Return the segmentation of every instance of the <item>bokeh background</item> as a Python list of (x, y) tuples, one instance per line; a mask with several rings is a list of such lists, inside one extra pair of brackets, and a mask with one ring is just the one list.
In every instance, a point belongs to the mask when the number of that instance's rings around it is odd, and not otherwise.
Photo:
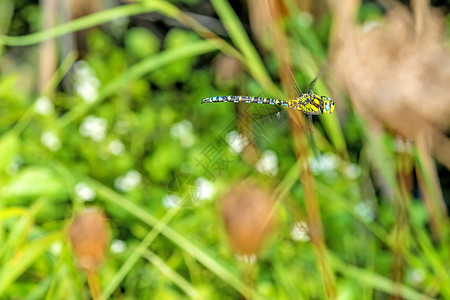
[[(449, 1), (268, 0), (264, 1), (189, 0), (120, 2), (110, 1), (5, 0), (0, 5), (0, 299), (450, 299), (450, 243), (448, 211), (450, 200), (450, 34)], [(319, 74), (314, 92), (331, 97), (337, 105), (334, 114), (314, 117), (313, 140), (300, 113), (286, 113), (265, 105), (224, 103), (200, 104), (201, 98), (225, 95), (245, 95), (285, 99), (292, 96), (293, 77), (302, 90)]]

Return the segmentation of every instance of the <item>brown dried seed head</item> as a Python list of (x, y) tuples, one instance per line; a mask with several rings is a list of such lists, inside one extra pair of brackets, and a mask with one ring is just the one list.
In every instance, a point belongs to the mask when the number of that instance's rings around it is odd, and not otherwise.
[(440, 14), (428, 8), (424, 8), (416, 13), (421, 13), (423, 20), (416, 20), (414, 15), (402, 5), (389, 11), (384, 22), (367, 30), (360, 29), (348, 16), (349, 13), (342, 13), (342, 7), (337, 18), (341, 22), (336, 22), (334, 30), (336, 43), (332, 67), (337, 81), (346, 88), (357, 111), (366, 118), (380, 123), (391, 130), (413, 140), (416, 135), (430, 127), (437, 131), (444, 131), (450, 129), (450, 56), (445, 46), (443, 20)]
[(378, 132), (381, 127), (415, 142), (425, 144), (439, 161), (450, 168), (450, 140), (445, 136), (450, 128), (450, 56), (446, 42), (444, 20), (440, 12), (430, 8), (426, 1), (416, 1), (412, 12), (402, 5), (396, 5), (388, 11), (384, 21), (376, 26), (360, 28), (355, 20), (359, 2), (352, 0), (342, 0), (337, 7), (333, 31), (334, 51), (332, 51), (331, 64), (337, 82), (346, 89), (357, 112), (366, 119), (372, 132)]
[(223, 198), (220, 207), (221, 215), (224, 222), (226, 231), (232, 247), (236, 253), (243, 254), (253, 254), (258, 252), (269, 235), (274, 223), (274, 207), (273, 202), (269, 194), (256, 184), (248, 183), (238, 185), (232, 188)]
[(69, 237), (75, 254), (78, 260), (80, 267), (85, 271), (95, 271), (105, 256), (107, 250), (108, 236), (107, 222), (103, 214), (97, 210), (93, 209), (89, 209), (84, 211), (74, 219), (69, 229)]

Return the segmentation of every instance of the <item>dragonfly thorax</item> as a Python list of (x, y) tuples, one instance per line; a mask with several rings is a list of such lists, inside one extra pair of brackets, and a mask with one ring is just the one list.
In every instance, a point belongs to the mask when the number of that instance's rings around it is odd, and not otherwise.
[(322, 101), (320, 97), (312, 93), (308, 93), (310, 94), (304, 94), (300, 97), (298, 97), (294, 99), (288, 100), (288, 106), (294, 109), (301, 111), (306, 114), (317, 115), (322, 114), (323, 109), (322, 111), (323, 106), (322, 105)]
[(325, 96), (319, 96), (313, 93), (304, 94), (300, 97), (294, 99), (288, 100), (288, 106), (293, 109), (299, 110), (306, 114), (316, 115), (323, 114), (330, 114), (334, 111), (335, 105), (333, 101), (329, 98)]

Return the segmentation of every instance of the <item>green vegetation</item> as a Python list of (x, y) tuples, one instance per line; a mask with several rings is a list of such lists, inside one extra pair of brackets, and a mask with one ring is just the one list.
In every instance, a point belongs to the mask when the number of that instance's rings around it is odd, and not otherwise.
[[(264, 156), (277, 157), (276, 169), (271, 176), (258, 172), (244, 151), (237, 154), (228, 146), (241, 122), (234, 104), (200, 104), (201, 98), (222, 95), (246, 94), (257, 96), (283, 97), (273, 45), (266, 31), (258, 44), (226, 0), (212, 0), (211, 4), (228, 35), (219, 37), (171, 2), (149, 1), (112, 8), (40, 31), (38, 6), (20, 1), (5, 0), (0, 5), (0, 46), (0, 299), (89, 299), (94, 284), (79, 267), (67, 235), (71, 221), (87, 207), (98, 207), (107, 217), (111, 241), (108, 254), (98, 269), (98, 282), (104, 299), (238, 299), (243, 295), (248, 299), (321, 299), (337, 297), (341, 299), (384, 299), (398, 295), (406, 299), (450, 299), (449, 223), (442, 207), (427, 208), (425, 204), (437, 205), (441, 189), (433, 180), (434, 163), (412, 145), (403, 157), (395, 149), (397, 139), (386, 132), (377, 140), (370, 136), (368, 123), (353, 110), (351, 101), (342, 94), (336, 100), (336, 113), (316, 119), (314, 133), (322, 159), (299, 160), (288, 121), (271, 123), (254, 134), (254, 144)], [(276, 203), (273, 234), (251, 267), (235, 257), (229, 246), (217, 203), (234, 184), (249, 178), (273, 191)], [(314, 78), (326, 61), (332, 15), (326, 13), (316, 18), (297, 11), (293, 3), (287, 3), (294, 11), (284, 22), (292, 55), (292, 67), (301, 89)], [(92, 27), (87, 34), (87, 53), (80, 61), (75, 51), (63, 51), (52, 77), (41, 88), (38, 84), (43, 66), (38, 63), (42, 43), (55, 38), (60, 42), (64, 35)], [(162, 38), (142, 27), (133, 26), (132, 19), (148, 13), (157, 13), (167, 19), (180, 21), (179, 27), (169, 27)], [(319, 216), (312, 216), (308, 193), (299, 180), (304, 160), (312, 170), (315, 196), (320, 210)], [(412, 192), (405, 192), (401, 180), (414, 173), (413, 164), (420, 177)], [(379, 9), (362, 6), (361, 21), (384, 18)], [(331, 96), (339, 92), (328, 84), (334, 81), (320, 80), (315, 89), (318, 94)], [(308, 238), (317, 228), (307, 228), (318, 221), (323, 228), (323, 239)], [(226, 65), (237, 64), (236, 71), (229, 71), (217, 62), (226, 56)], [(197, 5), (199, 1), (183, 1), (185, 6)], [(254, 108), (240, 106), (239, 113)]]

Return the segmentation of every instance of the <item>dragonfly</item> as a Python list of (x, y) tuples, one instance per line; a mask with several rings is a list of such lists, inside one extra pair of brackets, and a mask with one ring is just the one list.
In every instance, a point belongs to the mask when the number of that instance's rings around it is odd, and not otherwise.
[(288, 68), (290, 76), (292, 89), (290, 92), (292, 99), (283, 100), (265, 97), (243, 96), (216, 96), (208, 98), (204, 98), (201, 100), (201, 104), (208, 103), (221, 103), (225, 102), (238, 103), (247, 103), (262, 104), (282, 106), (302, 112), (306, 119), (309, 131), (309, 135), (311, 140), (313, 149), (317, 157), (316, 149), (312, 132), (312, 115), (332, 114), (335, 108), (335, 104), (333, 100), (326, 96), (321, 96), (314, 93), (313, 90), (318, 79), (322, 76), (323, 72), (321, 70), (307, 87), (304, 92), (300, 89), (291, 70)]

